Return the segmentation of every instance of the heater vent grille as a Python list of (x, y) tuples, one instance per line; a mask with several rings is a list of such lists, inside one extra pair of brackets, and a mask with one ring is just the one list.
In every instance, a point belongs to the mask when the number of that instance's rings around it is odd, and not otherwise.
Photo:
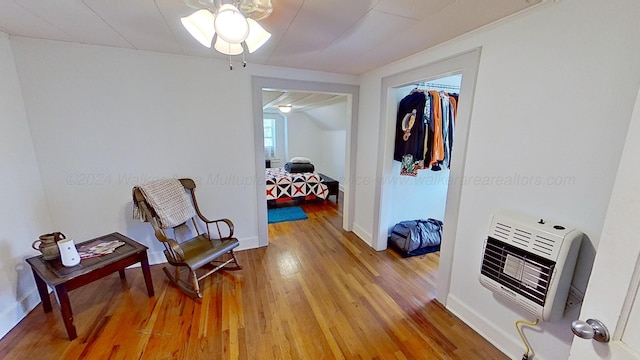
[(508, 240), (511, 234), (512, 228), (511, 226), (501, 223), (496, 223), (493, 234), (495, 237), (506, 241)]
[(562, 241), (562, 237), (558, 237), (553, 235), (548, 235), (526, 227), (515, 226), (506, 224), (502, 222), (495, 222), (491, 230), (490, 236), (496, 239), (504, 242), (527, 250), (543, 257), (555, 258), (557, 255), (557, 250)]
[(538, 235), (537, 234), (532, 245), (532, 248), (536, 250), (545, 255), (549, 256), (553, 253), (555, 244), (555, 241), (549, 238)]
[(497, 282), (508, 289), (528, 299), (541, 306), (544, 306), (551, 277), (555, 266), (555, 262), (525, 251), (514, 246), (510, 245), (492, 237), (488, 237), (485, 247), (481, 270), (481, 274)]
[(513, 235), (512, 240), (515, 243), (526, 248), (528, 248), (530, 245), (532, 238), (532, 234), (529, 232), (516, 228)]

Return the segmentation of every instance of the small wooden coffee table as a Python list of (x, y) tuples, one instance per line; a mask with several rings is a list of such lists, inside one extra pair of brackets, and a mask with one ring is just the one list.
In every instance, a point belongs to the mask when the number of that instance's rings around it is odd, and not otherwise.
[(59, 258), (54, 260), (44, 260), (42, 255), (26, 259), (32, 269), (45, 313), (52, 311), (52, 307), (47, 287), (47, 284), (54, 289), (60, 307), (66, 330), (70, 340), (76, 339), (77, 335), (75, 326), (73, 322), (73, 316), (68, 294), (69, 291), (76, 289), (112, 273), (118, 271), (121, 279), (125, 279), (125, 267), (140, 262), (149, 298), (154, 297), (154, 292), (147, 254), (147, 247), (119, 233), (115, 232), (75, 245), (79, 247), (83, 244), (99, 240), (107, 242), (117, 240), (126, 243), (115, 249), (113, 253), (81, 260), (80, 264), (72, 267), (63, 266)]

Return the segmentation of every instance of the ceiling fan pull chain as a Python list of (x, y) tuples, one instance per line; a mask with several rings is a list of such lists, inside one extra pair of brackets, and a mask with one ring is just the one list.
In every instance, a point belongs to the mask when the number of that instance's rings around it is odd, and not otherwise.
[(243, 56), (243, 68), (246, 68), (247, 64), (245, 57), (245, 52), (243, 47), (242, 58)]

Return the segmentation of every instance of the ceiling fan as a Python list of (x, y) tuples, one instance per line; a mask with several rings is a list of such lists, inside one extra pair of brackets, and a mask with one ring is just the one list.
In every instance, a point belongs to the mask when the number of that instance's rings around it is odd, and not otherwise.
[[(186, 5), (197, 10), (190, 15), (180, 19), (187, 31), (199, 42), (204, 46), (211, 49), (212, 44), (215, 50), (230, 57), (234, 55), (243, 55), (243, 66), (246, 66), (245, 51), (252, 53), (266, 43), (272, 35), (262, 27), (257, 21), (267, 18), (273, 11), (271, 0), (236, 0), (232, 1), (216, 0), (184, 0)], [(231, 62), (230, 69), (234, 69)]]

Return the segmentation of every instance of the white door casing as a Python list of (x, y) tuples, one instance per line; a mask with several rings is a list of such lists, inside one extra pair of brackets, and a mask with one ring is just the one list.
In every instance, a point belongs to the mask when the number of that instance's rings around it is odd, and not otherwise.
[(640, 93), (639, 91), (630, 123), (601, 237), (580, 315), (580, 320), (595, 319), (600, 320), (608, 329), (611, 335), (611, 342), (604, 343), (574, 337), (569, 358), (574, 360), (593, 359), (640, 359), (640, 298), (637, 287), (640, 283), (640, 128)]
[[(379, 140), (376, 191), (374, 197), (374, 224), (372, 240), (372, 247), (378, 251), (385, 250), (387, 246), (387, 238), (391, 228), (388, 202), (391, 196), (390, 185), (384, 181), (392, 171), (395, 130), (395, 121), (397, 109), (396, 89), (420, 81), (426, 81), (456, 74), (463, 74), (459, 97), (466, 100), (459, 102), (454, 147), (452, 154), (450, 179), (463, 179), (467, 145), (475, 87), (482, 48), (475, 48), (463, 53), (459, 54), (407, 71), (382, 78)], [(462, 181), (455, 181), (448, 186), (444, 221), (447, 225), (443, 229), (437, 285), (437, 299), (441, 304), (446, 305), (449, 293), (460, 202), (462, 187)]]
[(343, 206), (343, 229), (350, 232), (353, 226), (355, 195), (354, 187), (356, 182), (351, 180), (355, 173), (355, 167), (358, 111), (359, 101), (359, 86), (347, 84), (310, 81), (256, 76), (252, 76), (252, 106), (254, 122), (254, 144), (256, 179), (255, 183), (257, 200), (258, 242), (259, 247), (268, 246), (267, 208), (264, 178), (264, 155), (263, 110), (262, 93), (263, 89), (283, 89), (332, 93), (346, 95), (348, 99), (348, 104), (345, 164), (345, 179)]

